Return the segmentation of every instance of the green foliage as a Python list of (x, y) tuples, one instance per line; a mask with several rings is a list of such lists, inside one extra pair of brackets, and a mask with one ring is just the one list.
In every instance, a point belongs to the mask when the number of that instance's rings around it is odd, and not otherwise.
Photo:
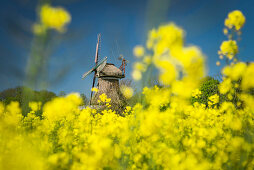
[(205, 78), (202, 82), (199, 90), (201, 91), (201, 95), (199, 97), (195, 98), (196, 97), (191, 97), (191, 102), (192, 104), (196, 102), (204, 104), (207, 106), (208, 106), (208, 102), (209, 100), (208, 98), (213, 95), (218, 94), (220, 97), (220, 102), (218, 103), (221, 103), (221, 99), (223, 99), (223, 97), (219, 92), (218, 85), (219, 87), (220, 82), (212, 77), (209, 76)]
[(80, 96), (82, 98), (84, 105), (88, 105), (89, 104), (89, 100), (86, 96), (85, 94), (81, 93)]

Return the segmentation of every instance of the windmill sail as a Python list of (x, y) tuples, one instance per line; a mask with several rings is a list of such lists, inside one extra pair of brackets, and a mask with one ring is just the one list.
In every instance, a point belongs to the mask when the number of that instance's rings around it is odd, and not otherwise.
[(107, 62), (107, 57), (106, 57), (101, 61), (100, 60), (100, 64), (99, 62), (97, 69), (96, 67), (96, 70), (98, 74), (105, 66)]
[(89, 71), (83, 74), (82, 79), (83, 79), (94, 71), (95, 68), (93, 66), (93, 68), (89, 70)]
[(103, 69), (106, 64), (107, 60), (107, 57), (104, 58), (104, 59), (100, 61), (97, 65), (84, 74), (83, 73), (82, 79), (83, 79), (94, 71), (97, 70), (95, 71), (99, 72)]

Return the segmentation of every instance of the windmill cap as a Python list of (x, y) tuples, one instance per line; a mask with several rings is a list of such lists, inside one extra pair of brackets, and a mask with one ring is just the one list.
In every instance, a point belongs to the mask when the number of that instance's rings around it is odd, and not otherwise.
[(123, 78), (125, 77), (120, 69), (115, 66), (114, 64), (110, 63), (106, 63), (105, 67), (101, 70), (98, 77), (110, 77), (119, 78)]

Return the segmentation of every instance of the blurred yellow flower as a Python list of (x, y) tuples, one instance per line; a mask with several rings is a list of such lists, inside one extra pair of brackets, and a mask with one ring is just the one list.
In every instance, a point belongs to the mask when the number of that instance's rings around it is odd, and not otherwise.
[(196, 89), (192, 91), (192, 97), (197, 98), (199, 98), (200, 97), (202, 93), (199, 89)]
[(29, 102), (29, 106), (31, 109), (31, 110), (36, 112), (37, 111), (41, 109), (42, 103), (40, 102)]
[(237, 42), (233, 40), (229, 40), (227, 41), (223, 41), (220, 47), (221, 53), (222, 54), (226, 56), (227, 58), (231, 60), (238, 52), (238, 49)]
[(242, 88), (245, 89), (245, 90), (250, 88), (254, 88), (254, 81), (253, 77), (254, 73), (254, 63), (250, 63), (247, 67), (242, 76)]
[(220, 95), (216, 94), (214, 95), (213, 95), (208, 98), (212, 105), (219, 103), (219, 96)]
[(178, 76), (178, 73), (175, 67), (170, 62), (166, 61), (157, 61), (157, 66), (158, 66), (160, 70), (159, 79), (160, 82), (165, 85), (169, 85), (174, 81), (175, 81)]
[(50, 121), (55, 121), (60, 120), (63, 118), (70, 118), (71, 115), (72, 117), (71, 113), (75, 112), (78, 110), (78, 106), (81, 105), (82, 101), (82, 100), (79, 94), (77, 93), (72, 93), (64, 97), (60, 97), (56, 98), (49, 102), (44, 105), (43, 110), (43, 116), (44, 116)]
[(221, 94), (226, 94), (232, 87), (231, 79), (227, 78), (228, 79), (222, 80), (224, 81), (220, 83), (219, 88)]
[(51, 7), (50, 5), (46, 4), (41, 7), (40, 16), (41, 22), (45, 27), (54, 29), (60, 32), (64, 32), (65, 31), (65, 27), (71, 20), (71, 15), (64, 9), (60, 7)]
[(152, 60), (150, 56), (145, 56), (143, 60), (144, 63), (148, 65), (151, 64)]
[(34, 24), (32, 29), (34, 34), (39, 35), (44, 34), (46, 31), (46, 27), (42, 24)]
[(96, 92), (98, 92), (98, 88), (94, 87), (91, 89), (91, 91)]
[(229, 77), (233, 80), (237, 80), (244, 74), (247, 67), (245, 63), (241, 62), (238, 62), (238, 63), (231, 66), (227, 66), (223, 68), (222, 73), (227, 76)]
[(130, 98), (133, 96), (133, 92), (134, 93), (132, 88), (127, 86), (122, 86), (121, 89), (120, 89), (125, 98), (129, 99)]
[(134, 70), (132, 73), (132, 75), (133, 79), (137, 81), (141, 79), (142, 78), (142, 74), (141, 71), (137, 70)]
[(141, 71), (142, 72), (146, 71), (146, 65), (140, 62), (136, 62), (135, 64), (134, 62), (134, 69), (137, 70)]
[(143, 46), (139, 45), (138, 45), (134, 48), (133, 52), (134, 56), (138, 57), (139, 58), (143, 56), (144, 56), (145, 50)]
[(241, 29), (245, 23), (245, 17), (242, 13), (242, 12), (238, 10), (234, 10), (236, 11), (233, 11), (228, 14), (228, 18), (225, 19), (225, 26), (229, 28), (230, 29), (232, 29), (234, 27), (237, 31)]
[(223, 32), (226, 36), (228, 33), (228, 29), (226, 28), (225, 29), (224, 27)]

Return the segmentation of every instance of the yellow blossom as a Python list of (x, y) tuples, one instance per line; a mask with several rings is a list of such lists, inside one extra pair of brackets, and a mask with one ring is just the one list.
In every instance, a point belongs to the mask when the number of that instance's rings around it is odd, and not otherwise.
[(31, 110), (36, 112), (37, 111), (41, 109), (41, 107), (42, 103), (40, 102), (29, 102), (29, 106), (31, 109)]
[(253, 77), (254, 73), (254, 63), (250, 63), (244, 71), (245, 72), (241, 72), (243, 77), (242, 80), (242, 85), (241, 85), (243, 89), (245, 89), (254, 88), (254, 79), (250, 77)]
[(245, 73), (246, 67), (247, 67), (245, 63), (241, 62), (238, 63), (231, 66), (227, 66), (223, 68), (222, 73), (227, 76), (231, 78), (233, 80), (237, 80)]
[(218, 94), (214, 94), (216, 95), (213, 95), (208, 98), (211, 102), (212, 105), (217, 104), (219, 102), (219, 98)]
[(237, 10), (235, 10), (233, 11), (228, 14), (228, 18), (225, 19), (225, 26), (229, 28), (230, 29), (232, 29), (234, 27), (237, 31), (241, 29), (245, 23), (245, 18), (241, 11)]
[(94, 87), (91, 89), (91, 91), (96, 92), (98, 92), (98, 88)]
[(57, 30), (57, 31), (62, 32), (65, 30), (65, 26), (71, 21), (71, 17), (69, 13), (64, 9), (60, 7), (51, 7), (51, 6), (46, 4), (41, 7), (40, 15), (41, 23), (47, 27), (50, 28)]
[(122, 86), (120, 89), (125, 98), (129, 99), (130, 98), (133, 96), (133, 92), (134, 93), (132, 88), (127, 86)]
[(137, 81), (141, 79), (142, 77), (142, 73), (138, 70), (134, 70), (132, 73), (132, 75), (133, 79)]
[(228, 33), (228, 29), (224, 28), (223, 31), (223, 32), (226, 36)]
[(143, 46), (138, 45), (134, 48), (133, 52), (134, 56), (138, 57), (139, 58), (143, 56), (145, 51)]
[(197, 98), (199, 98), (202, 93), (199, 89), (196, 89), (192, 91), (192, 97)]
[(146, 71), (146, 67), (143, 63), (139, 62), (135, 62), (137, 63), (134, 63), (134, 69), (137, 70), (141, 71), (142, 72)]
[(231, 81), (232, 80), (228, 78), (224, 80), (222, 80), (224, 81), (220, 83), (219, 88), (221, 94), (225, 94), (230, 90), (232, 86)]
[(151, 64), (152, 60), (150, 56), (145, 56), (143, 60), (144, 63), (148, 65)]
[(227, 58), (231, 60), (238, 52), (238, 49), (237, 42), (233, 40), (229, 40), (227, 41), (223, 41), (220, 47), (221, 53), (222, 54), (226, 56)]

